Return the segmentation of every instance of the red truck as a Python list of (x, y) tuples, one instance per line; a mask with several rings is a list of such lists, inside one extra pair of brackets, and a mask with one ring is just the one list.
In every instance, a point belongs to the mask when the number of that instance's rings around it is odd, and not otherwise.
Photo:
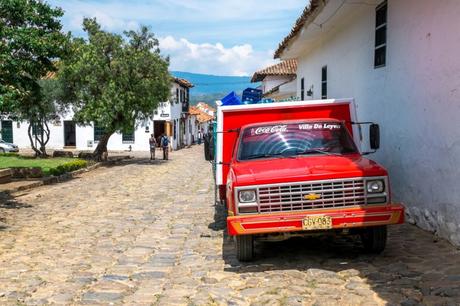
[[(379, 147), (379, 126), (371, 122), (357, 122), (353, 99), (335, 100), (303, 101), (227, 106), (219, 106), (217, 112), (217, 130), (215, 142), (215, 154), (207, 152), (207, 160), (214, 160), (216, 167), (216, 183), (220, 200), (225, 203), (228, 212), (227, 227), (229, 235), (235, 236), (238, 261), (250, 261), (254, 257), (254, 239), (279, 240), (301, 235), (341, 234), (360, 235), (365, 251), (379, 253), (385, 249), (387, 237), (387, 225), (404, 223), (404, 207), (400, 204), (392, 203), (388, 173), (384, 167), (362, 156), (368, 153), (361, 150), (363, 134), (368, 135), (371, 150), (376, 151)], [(369, 130), (361, 128), (369, 125)]]

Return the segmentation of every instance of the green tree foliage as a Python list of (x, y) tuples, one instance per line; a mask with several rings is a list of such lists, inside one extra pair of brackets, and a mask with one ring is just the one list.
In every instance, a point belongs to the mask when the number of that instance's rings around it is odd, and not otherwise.
[(158, 41), (147, 27), (143, 27), (137, 32), (133, 31), (125, 32), (123, 36), (103, 31), (95, 19), (84, 19), (83, 27), (88, 36), (88, 39), (74, 38), (69, 57), (63, 60), (59, 75), (64, 90), (63, 101), (71, 105), (74, 111), (74, 120), (82, 125), (96, 124), (105, 130), (94, 152), (95, 159), (100, 160), (107, 149), (107, 142), (112, 134), (119, 131), (131, 131), (137, 123), (150, 117), (159, 103), (168, 99), (170, 91), (170, 83), (171, 79), (168, 70), (169, 60), (161, 56)]
[[(18, 120), (26, 120), (30, 123), (29, 132), (34, 125), (43, 127), (50, 116), (49, 110), (53, 108), (47, 99), (43, 99), (41, 88), (39, 82), (47, 73), (57, 70), (53, 62), (64, 55), (69, 37), (61, 32), (61, 24), (59, 18), (64, 14), (61, 9), (51, 7), (43, 1), (35, 0), (0, 0), (0, 113), (7, 114)], [(47, 141), (44, 128), (40, 128), (42, 132), (39, 139), (34, 135), (29, 134), (32, 146), (38, 155), (46, 155), (45, 146)], [(38, 140), (39, 146), (35, 147)]]

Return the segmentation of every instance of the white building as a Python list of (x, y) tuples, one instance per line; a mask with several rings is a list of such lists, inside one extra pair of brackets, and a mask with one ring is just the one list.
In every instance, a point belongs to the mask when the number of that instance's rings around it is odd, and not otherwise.
[[(132, 133), (116, 133), (111, 136), (108, 143), (108, 150), (120, 150), (149, 151), (149, 138), (152, 133), (158, 138), (164, 133), (170, 137), (171, 148), (175, 150), (179, 149), (192, 143), (192, 139), (190, 127), (192, 121), (188, 114), (189, 104), (189, 89), (194, 86), (185, 79), (175, 78), (171, 88), (171, 96), (170, 101), (161, 103), (157, 110), (152, 110), (152, 116), (153, 120), (147, 120), (143, 122), (139, 122)], [(103, 130), (94, 125), (84, 126), (77, 125), (72, 119), (74, 115), (70, 112), (53, 122), (49, 122), (50, 134), (50, 138), (46, 148), (53, 149), (61, 149), (94, 150), (101, 135)], [(8, 142), (13, 142), (23, 149), (31, 147), (28, 135), (28, 122), (17, 122), (10, 120), (0, 120), (0, 129), (3, 139)]]
[(212, 117), (214, 117), (216, 113), (216, 109), (210, 106), (210, 105), (203, 102), (198, 102), (196, 106), (201, 112), (203, 112)]
[(202, 136), (208, 133), (211, 125), (214, 118), (210, 113), (214, 114), (215, 110), (207, 104), (201, 102), (196, 106), (190, 106), (190, 115), (193, 115), (195, 119), (194, 130), (194, 139), (196, 140), (198, 136), (198, 132), (201, 132)]
[(306, 8), (288, 36), (282, 41), (274, 56), (283, 60), (297, 59), (297, 94), (299, 98), (311, 89), (313, 99), (351, 97), (356, 99), (358, 116), (361, 120), (378, 122), (381, 126), (381, 148), (377, 154), (370, 156), (383, 164), (389, 170), (394, 201), (402, 201), (406, 206), (410, 217), (418, 226), (433, 231), (460, 246), (460, 169), (460, 66), (460, 4), (458, 0), (390, 0), (386, 1), (312, 0), (310, 6)]
[(278, 100), (288, 99), (296, 96), (296, 81), (297, 59), (289, 59), (260, 70), (254, 73), (251, 82), (262, 82), (261, 88), (263, 93), (263, 97)]

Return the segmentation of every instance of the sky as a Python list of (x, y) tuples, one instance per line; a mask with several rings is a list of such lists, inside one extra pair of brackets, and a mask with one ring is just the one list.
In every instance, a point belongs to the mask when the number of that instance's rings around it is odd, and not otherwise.
[(95, 17), (105, 30), (122, 34), (123, 30), (138, 29), (140, 25), (148, 25), (159, 40), (162, 54), (169, 55), (171, 59), (170, 70), (219, 75), (229, 75), (236, 76), (251, 75), (257, 70), (274, 63), (273, 54), (281, 40), (286, 36), (308, 2), (303, 0), (123, 0), (47, 0), (51, 5), (60, 7), (64, 10), (63, 25), (65, 31), (71, 31), (73, 35), (84, 36), (81, 25), (83, 17)]

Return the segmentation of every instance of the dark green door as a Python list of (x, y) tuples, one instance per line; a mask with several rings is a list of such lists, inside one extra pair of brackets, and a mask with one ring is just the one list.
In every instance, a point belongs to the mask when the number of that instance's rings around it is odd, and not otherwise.
[(1, 123), (1, 132), (2, 140), (4, 140), (6, 142), (13, 143), (13, 132), (12, 121), (10, 120), (3, 120)]

